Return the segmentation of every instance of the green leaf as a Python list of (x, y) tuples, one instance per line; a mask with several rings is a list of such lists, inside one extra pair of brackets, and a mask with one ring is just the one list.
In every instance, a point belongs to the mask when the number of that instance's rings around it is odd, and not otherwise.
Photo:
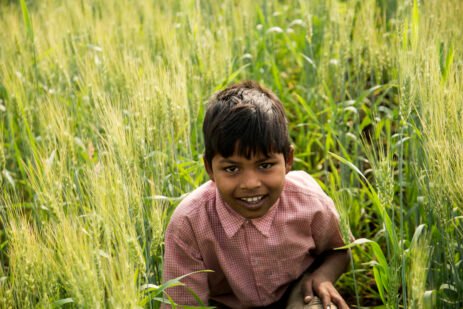
[(373, 274), (375, 279), (376, 285), (377, 285), (381, 300), (384, 302), (382, 303), (386, 303), (385, 295), (385, 291), (382, 278), (379, 269), (376, 267), (374, 267), (373, 270)]
[(411, 38), (412, 48), (416, 48), (418, 42), (419, 34), (419, 9), (418, 0), (414, 0), (413, 3), (412, 14), (411, 33)]
[(411, 245), (416, 245), (419, 240), (420, 239), (425, 236), (426, 232), (426, 225), (424, 224), (420, 224), (415, 230), (414, 234), (412, 238)]
[(453, 45), (450, 45), (446, 56), (445, 63), (442, 74), (442, 82), (443, 82), (447, 81), (450, 70), (453, 63), (454, 55), (454, 50)]
[(362, 178), (365, 182), (367, 184), (371, 187), (371, 185), (370, 183), (363, 173), (352, 163), (346, 159), (334, 153), (330, 152), (328, 152), (329, 154), (341, 162), (345, 164), (353, 170), (360, 176), (362, 177)]
[(436, 296), (436, 290), (429, 290), (425, 292), (423, 296), (423, 301), (424, 309), (432, 309), (436, 307), (436, 299), (435, 294)]
[(376, 242), (369, 239), (364, 238), (361, 238), (357, 239), (353, 242), (349, 244), (342, 247), (336, 248), (338, 250), (343, 249), (347, 249), (361, 245), (366, 244), (370, 245), (372, 249), (374, 256), (377, 258), (379, 265), (385, 269), (389, 268), (388, 267), (387, 261), (380, 247)]
[(71, 298), (63, 298), (65, 299), (61, 299), (54, 302), (53, 305), (55, 307), (60, 307), (66, 304), (70, 303), (74, 303), (74, 300)]
[(23, 17), (23, 21), (26, 29), (26, 33), (29, 40), (33, 41), (34, 36), (33, 31), (32, 24), (28, 9), (25, 0), (20, 0), (20, 4)]
[[(143, 285), (141, 289), (145, 293), (149, 293), (149, 295), (148, 295), (142, 299), (139, 303), (140, 306), (145, 306), (149, 301), (163, 292), (168, 288), (179, 286), (185, 286), (185, 284), (180, 281), (186, 277), (190, 276), (194, 274), (199, 273), (214, 272), (211, 270), (202, 270), (198, 271), (192, 272), (170, 280), (166, 282), (159, 286), (151, 284)], [(192, 295), (197, 297), (194, 291)], [(188, 291), (192, 292), (190, 289)]]
[(220, 90), (235, 80), (241, 72), (245, 70), (250, 64), (249, 63), (240, 67), (229, 75), (226, 79), (215, 88), (214, 91), (215, 92)]

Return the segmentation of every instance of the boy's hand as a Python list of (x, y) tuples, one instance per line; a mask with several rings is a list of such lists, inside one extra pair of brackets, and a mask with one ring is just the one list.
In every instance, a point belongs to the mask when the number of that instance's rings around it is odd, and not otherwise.
[(304, 299), (304, 303), (309, 303), (313, 298), (316, 294), (321, 300), (324, 308), (330, 308), (330, 304), (334, 303), (339, 309), (347, 309), (349, 308), (347, 304), (339, 293), (334, 286), (331, 280), (325, 277), (321, 274), (314, 273), (306, 276), (302, 286), (302, 292)]

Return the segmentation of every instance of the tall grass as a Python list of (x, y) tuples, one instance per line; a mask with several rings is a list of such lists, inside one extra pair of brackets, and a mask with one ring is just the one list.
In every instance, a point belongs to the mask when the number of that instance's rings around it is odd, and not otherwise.
[(337, 285), (353, 307), (384, 305), (389, 308), (460, 308), (463, 291), (462, 236), (462, 124), (462, 34), (459, 22), (463, 7), (459, 1), (287, 1), (116, 1), (98, 0), (86, 2), (38, 1), (0, 1), (0, 29), (0, 55), (0, 195), (1, 217), (0, 250), (0, 307), (157, 307), (159, 303), (149, 295), (159, 296), (165, 287), (160, 285), (162, 273), (163, 233), (177, 201), (207, 178), (201, 163), (202, 146), (201, 125), (205, 101), (212, 92), (240, 79), (256, 79), (275, 91), (286, 105), (292, 138), (296, 148), (296, 167), (312, 173), (338, 204), (346, 236), (349, 226), (355, 238), (352, 266)]
[[(462, 226), (459, 220), (462, 211), (461, 188), (458, 179), (462, 176), (461, 161), (461, 151), (462, 127), (459, 123), (462, 116), (461, 107), (462, 99), (461, 84), (462, 68), (461, 64), (462, 48), (461, 42), (462, 34), (456, 27), (462, 8), (460, 3), (452, 1), (439, 5), (435, 2), (419, 4), (415, 1), (410, 18), (411, 38), (402, 44), (404, 51), (398, 59), (402, 73), (401, 85), (404, 90), (404, 102), (416, 110), (418, 118), (415, 122), (420, 129), (420, 138), (422, 149), (419, 153), (423, 170), (421, 186), (424, 190), (425, 204), (424, 208), (427, 213), (428, 224), (432, 225), (432, 241), (435, 245), (432, 252), (430, 282), (433, 291), (439, 294), (439, 306), (457, 307), (461, 306), (462, 285), (461, 246), (457, 241), (461, 238)], [(408, 52), (416, 55), (412, 61), (402, 58)], [(446, 25), (441, 24), (445, 18)]]

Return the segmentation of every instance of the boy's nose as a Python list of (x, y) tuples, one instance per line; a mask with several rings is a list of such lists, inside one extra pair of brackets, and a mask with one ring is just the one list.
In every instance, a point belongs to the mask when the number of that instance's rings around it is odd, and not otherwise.
[(244, 174), (241, 181), (241, 189), (245, 189), (249, 190), (258, 188), (261, 186), (261, 182), (259, 177), (258, 176), (255, 172), (246, 172), (248, 173), (244, 173)]

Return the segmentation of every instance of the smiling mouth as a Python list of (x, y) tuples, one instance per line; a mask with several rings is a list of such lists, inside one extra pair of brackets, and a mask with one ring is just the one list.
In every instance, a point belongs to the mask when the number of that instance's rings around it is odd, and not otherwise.
[(259, 203), (264, 197), (264, 195), (260, 195), (262, 196), (245, 197), (241, 197), (240, 200), (241, 200), (248, 203), (253, 204)]

